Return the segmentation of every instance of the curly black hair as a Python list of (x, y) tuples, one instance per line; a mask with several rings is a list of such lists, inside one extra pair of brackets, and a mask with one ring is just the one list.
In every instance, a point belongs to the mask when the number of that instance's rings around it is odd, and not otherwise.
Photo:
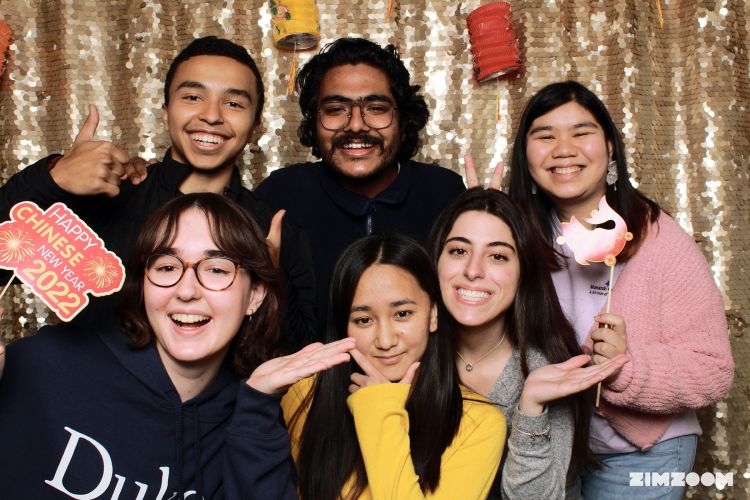
[(389, 77), (390, 89), (398, 107), (399, 125), (402, 139), (396, 158), (400, 160), (408, 160), (416, 154), (420, 146), (419, 133), (425, 126), (429, 117), (429, 112), (424, 98), (418, 93), (420, 86), (410, 84), (410, 76), (394, 45), (388, 45), (384, 48), (368, 40), (360, 38), (340, 38), (324, 47), (320, 52), (309, 60), (299, 72), (296, 79), (296, 86), (303, 118), (298, 129), (301, 144), (312, 148), (312, 154), (321, 158), (317, 135), (317, 120), (319, 93), (322, 81), (327, 72), (335, 67), (348, 64), (366, 64), (381, 70)]

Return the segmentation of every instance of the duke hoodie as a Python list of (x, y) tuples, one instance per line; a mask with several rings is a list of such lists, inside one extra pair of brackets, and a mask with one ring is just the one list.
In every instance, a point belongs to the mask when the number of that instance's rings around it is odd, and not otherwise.
[(132, 349), (124, 332), (103, 330), (87, 336), (68, 325), (42, 328), (36, 335), (19, 340), (7, 346), (5, 374), (0, 381), (0, 498), (7, 500), (42, 499), (113, 499), (130, 500), (294, 498), (294, 470), (285, 429), (280, 425), (279, 397), (256, 392), (234, 374), (226, 360), (214, 382), (197, 397), (182, 403), (153, 345), (142, 349)]

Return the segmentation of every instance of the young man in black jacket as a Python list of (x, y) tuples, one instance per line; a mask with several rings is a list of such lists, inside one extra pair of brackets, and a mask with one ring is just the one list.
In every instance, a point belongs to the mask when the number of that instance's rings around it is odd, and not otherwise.
[[(251, 138), (260, 118), (264, 101), (263, 83), (256, 64), (244, 48), (224, 39), (206, 37), (192, 41), (172, 62), (165, 79), (162, 119), (170, 134), (171, 146), (161, 163), (149, 168), (148, 173), (129, 182), (120, 182), (123, 175), (132, 171), (127, 153), (110, 142), (94, 140), (94, 136), (98, 122), (98, 112), (95, 106), (89, 106), (89, 116), (68, 153), (63, 156), (53, 155), (31, 165), (12, 177), (0, 190), (0, 220), (8, 220), (11, 206), (22, 200), (36, 201), (43, 209), (57, 201), (65, 202), (95, 230), (109, 248), (125, 259), (146, 217), (165, 202), (181, 194), (205, 191), (221, 193), (242, 205), (267, 233), (272, 228), (273, 211), (242, 185), (236, 161)], [(286, 309), (284, 320), (286, 345), (292, 350), (305, 345), (314, 339), (315, 314), (314, 283), (309, 243), (303, 231), (286, 219), (281, 225), (281, 242), (278, 263), (285, 289)], [(112, 300), (106, 297), (95, 301), (75, 320), (82, 325), (102, 324), (112, 318)]]
[(299, 129), (301, 143), (312, 148), (312, 153), (323, 161), (293, 165), (274, 171), (256, 190), (256, 194), (275, 209), (285, 209), (289, 217), (305, 229), (310, 238), (317, 286), (318, 335), (323, 336), (330, 273), (337, 258), (348, 245), (360, 237), (376, 232), (402, 232), (424, 242), (434, 221), (442, 210), (454, 197), (465, 189), (461, 177), (451, 170), (410, 160), (418, 152), (420, 132), (427, 123), (429, 112), (424, 98), (418, 94), (419, 86), (410, 86), (410, 75), (393, 46), (382, 47), (367, 40), (356, 38), (342, 38), (328, 45), (301, 69), (296, 80), (303, 117)]

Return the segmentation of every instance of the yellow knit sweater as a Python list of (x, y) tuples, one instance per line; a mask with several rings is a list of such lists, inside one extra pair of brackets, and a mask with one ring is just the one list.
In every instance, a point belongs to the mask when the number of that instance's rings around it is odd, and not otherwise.
[[(348, 397), (347, 402), (353, 417), (369, 483), (359, 500), (404, 500), (430, 498), (439, 499), (486, 499), (500, 461), (506, 436), (506, 423), (501, 411), (479, 395), (464, 390), (464, 411), (458, 431), (452, 443), (443, 453), (439, 486), (435, 491), (426, 495), (421, 491), (411, 459), (408, 429), (409, 421), (405, 406), (410, 388), (407, 384), (392, 383), (363, 387)], [(289, 422), (310, 390), (314, 379), (310, 378), (296, 383), (282, 399), (285, 420)], [(290, 431), (292, 454), (296, 462), (299, 453), (300, 435), (306, 416), (306, 411)], [(350, 485), (346, 484), (343, 496), (346, 499)]]

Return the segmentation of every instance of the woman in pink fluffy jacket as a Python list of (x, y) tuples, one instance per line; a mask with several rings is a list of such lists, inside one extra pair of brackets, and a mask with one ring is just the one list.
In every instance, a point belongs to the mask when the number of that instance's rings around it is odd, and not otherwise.
[(600, 406), (594, 410), (590, 432), (590, 447), (604, 467), (587, 470), (580, 476), (581, 492), (587, 498), (680, 498), (684, 488), (677, 486), (642, 487), (635, 490), (630, 485), (630, 472), (691, 472), (700, 428), (694, 410), (710, 405), (727, 395), (734, 373), (722, 298), (699, 247), (657, 204), (632, 187), (628, 175), (623, 144), (608, 110), (597, 96), (580, 84), (570, 81), (548, 85), (531, 98), (523, 113), (513, 147), (509, 194), (534, 216), (551, 245), (561, 233), (561, 221), (588, 219), (604, 195), (609, 206), (621, 215), (633, 237), (618, 256), (613, 272), (610, 312), (605, 314), (611, 269), (603, 264), (579, 265), (568, 246), (557, 244), (560, 268), (552, 276), (564, 313), (575, 327), (579, 342), (593, 353), (592, 362), (600, 363), (626, 352), (631, 360), (603, 383)]

